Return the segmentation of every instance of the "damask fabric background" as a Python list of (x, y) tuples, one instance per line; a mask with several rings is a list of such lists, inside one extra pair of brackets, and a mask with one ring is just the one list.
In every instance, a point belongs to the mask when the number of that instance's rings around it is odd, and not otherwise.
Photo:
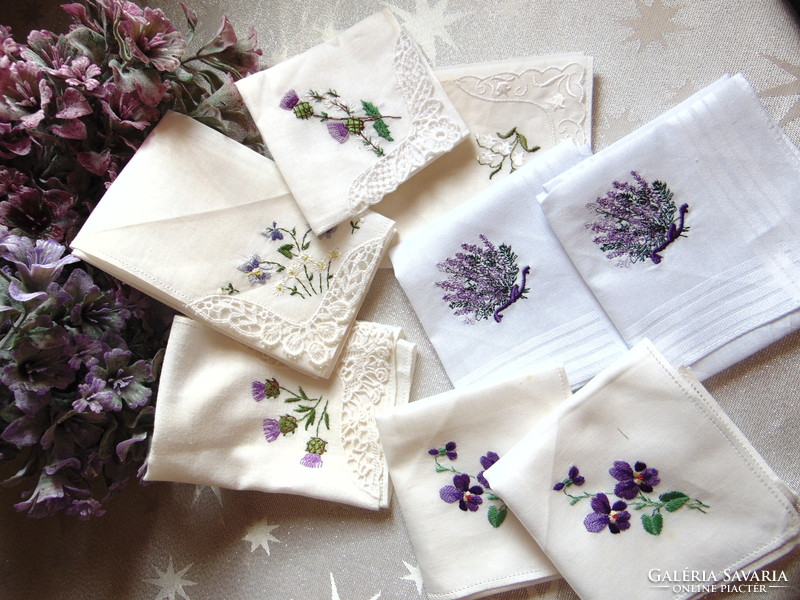
[[(57, 517), (37, 522), (11, 510), (17, 490), (0, 490), (0, 598), (252, 599), (287, 600), (427, 600), (398, 503), (378, 513), (303, 498), (175, 484), (158, 483), (126, 490), (102, 518), (87, 523)], [(188, 3), (199, 15), (202, 40), (215, 31), (224, 12), (241, 34), (254, 24), (267, 65), (291, 57), (387, 6), (414, 38), (435, 68), (516, 57), (579, 51), (595, 58), (593, 146), (598, 151), (726, 73), (744, 72), (765, 106), (795, 144), (800, 144), (800, 21), (783, 0), (732, 2), (725, 0), (544, 0), (470, 1), (438, 0), (259, 2), (252, 0), (195, 0)], [(796, 490), (800, 489), (800, 401), (800, 333), (795, 333), (704, 383), (777, 474)], [(408, 340), (418, 344), (419, 355), (411, 399), (416, 401), (451, 388), (428, 341), (390, 270), (382, 268), (377, 275), (358, 318), (402, 327)], [(0, 5), (0, 23), (11, 25), (18, 36), (30, 28), (64, 29), (68, 21), (55, 0), (4, 1)], [(786, 587), (713, 598), (763, 598), (787, 600), (800, 597), (800, 550), (771, 566), (786, 573)], [(492, 600), (571, 600), (577, 597), (563, 581), (493, 596)], [(154, 0), (147, 4), (161, 7), (177, 25), (184, 22), (177, 0)]]

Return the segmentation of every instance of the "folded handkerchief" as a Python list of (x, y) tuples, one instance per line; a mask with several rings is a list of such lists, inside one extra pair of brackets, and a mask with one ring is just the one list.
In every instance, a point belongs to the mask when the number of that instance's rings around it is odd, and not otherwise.
[(356, 322), (332, 378), (326, 381), (306, 376), (184, 317), (175, 317), (161, 374), (152, 445), (145, 478), (308, 496), (376, 510), (388, 506), (388, 478), (374, 417), (387, 409), (408, 400), (415, 345), (400, 339), (400, 329), (366, 322)]
[(164, 117), (106, 193), (72, 244), (74, 254), (180, 311), (305, 372), (326, 378), (330, 373), (394, 229), (392, 221), (371, 212), (356, 221), (317, 236), (312, 233), (272, 161), (186, 116), (171, 112)]
[(521, 58), (492, 63), (471, 64), (435, 70), (436, 76), (470, 130), (470, 143), (462, 144), (426, 168), (424, 177), (410, 178), (375, 207), (376, 211), (396, 221), (399, 237), (404, 237), (516, 170), (540, 152), (550, 149), (565, 139), (571, 139), (579, 145), (590, 145), (592, 114), (592, 58), (581, 54), (569, 54)]
[(564, 369), (550, 367), (492, 385), (450, 391), (385, 413), (376, 419), (391, 476), (429, 597), (433, 600), (481, 597), (559, 577), (551, 563), (507, 508), (503, 500), (491, 490), (482, 474), (528, 430), (571, 395)]
[(649, 337), (671, 362), (694, 365), (716, 351), (725, 353), (724, 360), (717, 356), (711, 369), (695, 370), (703, 379), (743, 358), (776, 338), (756, 334), (739, 344), (740, 338), (800, 308), (800, 241), (793, 226), (800, 215), (796, 200), (800, 182), (799, 154), (761, 106), (756, 95), (742, 75), (718, 81), (649, 124), (583, 162), (546, 185), (543, 207), (551, 226), (577, 268), (629, 346)]
[(363, 20), (341, 34), (299, 55), (237, 82), (237, 86), (268, 147), (314, 232), (319, 234), (339, 223), (359, 214), (437, 157), (452, 148), (467, 135), (466, 127), (439, 84), (417, 47), (387, 9)]
[(503, 378), (524, 371), (540, 360), (563, 362), (573, 385), (580, 385), (612, 361), (615, 356), (627, 349), (575, 270), (547, 225), (536, 198), (546, 180), (583, 159), (586, 155), (569, 141), (536, 155), (528, 164), (452, 211), (414, 233), (390, 250), (396, 275), (455, 387), (494, 377)]
[(647, 340), (639, 344), (547, 417), (484, 474), (486, 479), (519, 518), (582, 599), (630, 598), (660, 600), (701, 596), (710, 591), (740, 591), (734, 586), (754, 577), (747, 574), (789, 551), (800, 539), (800, 519), (794, 494), (783, 484), (689, 370), (675, 371)]

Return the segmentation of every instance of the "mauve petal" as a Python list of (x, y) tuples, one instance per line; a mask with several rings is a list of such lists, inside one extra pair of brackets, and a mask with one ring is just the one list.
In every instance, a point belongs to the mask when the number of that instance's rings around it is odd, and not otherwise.
[(639, 494), (639, 486), (631, 480), (622, 481), (615, 486), (614, 493), (621, 498), (628, 500), (634, 499)]
[(609, 516), (595, 512), (587, 515), (584, 520), (584, 525), (587, 531), (595, 533), (603, 530), (609, 524)]
[(480, 462), (484, 469), (489, 469), (493, 464), (499, 460), (499, 456), (496, 452), (489, 451), (486, 455), (481, 457)]
[(485, 477), (484, 475), (484, 471), (480, 471), (477, 475), (476, 478), (480, 484), (486, 488), (490, 488), (491, 487), (488, 481)]
[(609, 474), (613, 477), (619, 481), (624, 481), (627, 479), (633, 479), (634, 474), (632, 469), (628, 462), (622, 461), (615, 461), (613, 467), (609, 470)]
[(470, 478), (469, 474), (458, 474), (453, 477), (453, 484), (455, 487), (463, 492), (467, 492), (469, 488)]
[(573, 484), (579, 486), (583, 485), (585, 483), (585, 479), (583, 476), (579, 475), (573, 479)]
[(611, 509), (607, 496), (603, 493), (600, 493), (591, 499), (591, 506), (595, 513), (602, 513), (607, 515), (610, 513)]
[(479, 507), (483, 501), (480, 496), (473, 496), (466, 502), (468, 510), (473, 511), (477, 511)]
[(484, 490), (481, 486), (476, 486), (469, 487), (469, 493), (475, 495), (479, 495), (483, 494)]
[(441, 488), (439, 493), (442, 500), (448, 503), (453, 503), (462, 500), (463, 496), (463, 493), (451, 485), (448, 485)]
[(578, 466), (571, 466), (568, 472), (568, 477), (573, 480), (579, 475), (579, 471), (577, 467)]
[(660, 479), (658, 476), (658, 470), (653, 468), (647, 468), (642, 474), (644, 482), (645, 483), (651, 486), (654, 486), (660, 483)]
[(336, 121), (329, 121), (326, 123), (329, 134), (339, 143), (344, 143), (347, 139), (349, 135), (349, 132), (347, 128), (343, 123)]
[(634, 465), (634, 470), (638, 472), (644, 471), (647, 467), (646, 463), (645, 463), (641, 461), (637, 461)]
[(559, 482), (555, 484), (553, 488), (554, 491), (561, 491), (563, 488), (564, 490), (565, 485), (563, 482)]
[(288, 90), (281, 99), (279, 104), (280, 108), (287, 110), (291, 110), (297, 105), (299, 101), (299, 97), (294, 89)]
[(612, 505), (611, 510), (619, 512), (619, 511), (623, 511), (627, 508), (627, 504), (620, 500), (618, 501), (617, 501)]
[(449, 441), (445, 446), (445, 450), (447, 451), (451, 451), (456, 450), (457, 446), (456, 442), (453, 441)]

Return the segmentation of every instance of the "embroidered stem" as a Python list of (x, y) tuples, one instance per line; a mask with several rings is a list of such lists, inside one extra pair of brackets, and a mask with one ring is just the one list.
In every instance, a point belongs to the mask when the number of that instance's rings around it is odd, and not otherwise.
[(650, 257), (654, 264), (659, 264), (663, 258), (659, 253), (662, 251), (681, 236), (684, 230), (685, 216), (688, 211), (688, 204), (684, 203), (679, 208), (679, 224), (677, 226), (673, 222), (669, 227), (665, 241), (652, 251)]
[(511, 289), (509, 296), (509, 300), (499, 307), (494, 313), (494, 320), (499, 323), (500, 323), (503, 317), (502, 312), (508, 308), (518, 300), (525, 298), (524, 294), (526, 291), (525, 287), (526, 283), (526, 278), (530, 271), (530, 266), (525, 266), (522, 271), (522, 280), (520, 285), (514, 284)]

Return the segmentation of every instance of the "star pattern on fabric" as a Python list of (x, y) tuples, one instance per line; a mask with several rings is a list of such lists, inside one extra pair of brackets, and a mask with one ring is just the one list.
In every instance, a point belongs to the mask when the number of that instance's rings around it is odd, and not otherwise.
[[(331, 600), (341, 600), (337, 588), (334, 577), (332, 573), (330, 573), (331, 587)], [(381, 597), (381, 592), (377, 593), (368, 600), (377, 600)]]
[(221, 508), (223, 504), (220, 488), (216, 486), (212, 486), (202, 485), (195, 485), (194, 495), (193, 499), (192, 504), (196, 504), (204, 491), (208, 490), (212, 492)]
[(391, 4), (386, 5), (402, 19), (404, 27), (408, 30), (411, 36), (419, 45), (431, 61), (435, 63), (437, 51), (436, 46), (436, 40), (439, 39), (448, 46), (458, 50), (457, 45), (448, 32), (448, 28), (457, 21), (471, 14), (470, 12), (462, 12), (448, 9), (449, 0), (416, 0), (416, 7), (413, 13)]
[(800, 66), (770, 55), (762, 54), (762, 55), (784, 71), (794, 77), (794, 80), (770, 88), (759, 93), (759, 97), (783, 97), (796, 96), (795, 102), (779, 122), (780, 125), (784, 125), (796, 119), (800, 118)]
[(333, 23), (329, 22), (323, 27), (316, 25), (313, 28), (315, 32), (317, 32), (318, 36), (316, 42), (323, 42), (341, 33), (341, 30), (334, 27)]
[(680, 86), (668, 88), (671, 93), (667, 100), (669, 104), (677, 104), (688, 98), (699, 90), (698, 86), (690, 80), (687, 80)]
[(418, 593), (421, 597), (423, 588), (423, 583), (421, 571), (418, 566), (412, 566), (403, 559), (403, 563), (408, 571), (408, 574), (401, 577), (402, 580), (412, 581), (415, 585)]
[(256, 551), (259, 547), (263, 548), (269, 557), (270, 554), (269, 542), (282, 543), (279, 539), (273, 536), (271, 532), (280, 525), (270, 525), (266, 520), (262, 520), (253, 524), (248, 530), (242, 541), (250, 542), (251, 546), (251, 553)]
[(602, 140), (604, 144), (609, 144), (623, 137), (633, 131), (636, 127), (636, 123), (632, 117), (630, 108), (626, 108), (621, 114), (616, 117), (606, 116), (604, 126), (598, 130), (598, 135)]
[(198, 585), (197, 583), (183, 578), (186, 573), (193, 566), (193, 562), (176, 573), (174, 569), (172, 556), (170, 556), (168, 565), (166, 570), (162, 571), (154, 565), (151, 565), (158, 574), (158, 578), (147, 578), (142, 580), (160, 588), (158, 594), (153, 600), (176, 600), (176, 594), (186, 600), (191, 600), (184, 589), (184, 586)]
[(673, 20), (683, 5), (665, 6), (662, 0), (651, 0), (651, 4), (646, 4), (644, 0), (634, 0), (639, 16), (614, 20), (619, 23), (634, 30), (621, 42), (636, 41), (638, 45), (637, 52), (643, 52), (652, 42), (658, 42), (663, 48), (668, 48), (666, 34), (687, 30), (692, 28)]

